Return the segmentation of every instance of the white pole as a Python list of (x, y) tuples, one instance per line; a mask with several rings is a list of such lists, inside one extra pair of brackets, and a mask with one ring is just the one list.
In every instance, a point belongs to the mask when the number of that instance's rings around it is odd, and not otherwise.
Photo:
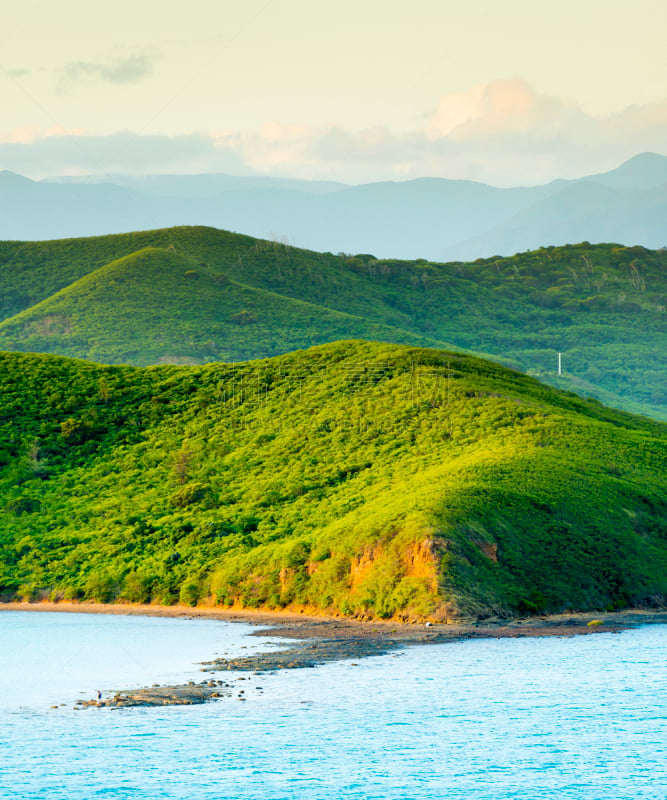
[(558, 353), (558, 375), (560, 376), (562, 375), (561, 360), (561, 355), (562, 355), (559, 351)]

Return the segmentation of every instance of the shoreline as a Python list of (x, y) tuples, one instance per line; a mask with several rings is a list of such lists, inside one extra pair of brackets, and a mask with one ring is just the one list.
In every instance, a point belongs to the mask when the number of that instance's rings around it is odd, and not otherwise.
[(287, 638), (325, 638), (329, 635), (348, 638), (383, 638), (389, 634), (393, 639), (441, 641), (464, 638), (512, 638), (528, 636), (537, 637), (553, 635), (585, 635), (598, 632), (620, 631), (646, 624), (667, 624), (667, 610), (630, 609), (614, 612), (577, 612), (503, 619), (497, 618), (476, 622), (444, 623), (432, 622), (402, 622), (394, 620), (366, 620), (289, 610), (273, 610), (174, 605), (103, 603), (61, 601), (57, 602), (43, 601), (33, 602), (11, 601), (0, 603), (0, 611), (16, 611), (96, 614), (201, 619), (244, 623), (259, 627), (251, 635), (269, 635)]
[[(234, 696), (234, 685), (214, 677), (222, 672), (243, 673), (234, 680), (251, 680), (285, 669), (310, 668), (337, 661), (350, 661), (354, 666), (357, 660), (419, 645), (438, 644), (474, 639), (591, 635), (602, 633), (617, 633), (648, 624), (667, 624), (667, 610), (653, 611), (636, 609), (598, 614), (586, 612), (514, 619), (501, 619), (467, 624), (437, 623), (407, 623), (388, 620), (366, 621), (285, 611), (201, 607), (59, 602), (0, 602), (0, 611), (78, 613), (210, 620), (251, 624), (255, 629), (248, 635), (286, 639), (284, 648), (229, 658), (220, 658), (200, 663), (202, 679), (199, 683), (116, 691), (103, 698), (78, 701), (76, 708), (100, 707), (115, 708), (139, 706), (192, 705)], [(242, 690), (237, 696), (241, 701), (246, 697)]]

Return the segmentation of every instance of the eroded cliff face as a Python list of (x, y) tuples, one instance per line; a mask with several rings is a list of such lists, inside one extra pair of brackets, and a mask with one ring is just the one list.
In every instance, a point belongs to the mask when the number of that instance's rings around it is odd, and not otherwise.
[[(418, 622), (429, 621), (452, 621), (459, 617), (455, 604), (444, 599), (441, 593), (441, 574), (448, 556), (444, 542), (429, 527), (414, 538), (406, 529), (364, 545), (354, 554), (332, 551), (295, 565), (276, 568), (267, 567), (263, 573), (253, 572), (237, 582), (231, 595), (227, 595), (227, 603), (239, 608), (249, 607), (270, 609), (278, 606), (287, 610), (349, 615), (361, 619), (379, 618)], [(297, 594), (308, 599), (305, 603), (292, 600)], [(212, 601), (216, 600), (214, 591)]]
[[(438, 584), (437, 578), (439, 559), (434, 547), (434, 542), (432, 538), (424, 538), (423, 540), (410, 542), (398, 553), (397, 572), (400, 577), (409, 577), (423, 580), (429, 591), (436, 593)], [(380, 543), (372, 546), (365, 546), (362, 551), (353, 557), (350, 564), (349, 586), (352, 591), (358, 590), (364, 584), (378, 564), (384, 559), (389, 547)]]
[(429, 528), (417, 538), (409, 538), (401, 534), (365, 546), (350, 559), (347, 581), (348, 604), (355, 608), (356, 615), (363, 618), (373, 616), (363, 608), (377, 608), (380, 613), (376, 615), (407, 621), (418, 621), (429, 620), (446, 621), (458, 618), (456, 605), (445, 600), (441, 593), (441, 576), (448, 557), (444, 543)]

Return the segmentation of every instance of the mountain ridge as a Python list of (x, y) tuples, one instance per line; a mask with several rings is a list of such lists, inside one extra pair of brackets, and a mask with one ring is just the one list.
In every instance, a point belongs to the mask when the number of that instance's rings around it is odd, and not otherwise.
[[(219, 272), (211, 272), (192, 258), (178, 254), (170, 249), (149, 246), (102, 266), (23, 312), (0, 323), (0, 341), (6, 344), (17, 336), (28, 351), (45, 351), (112, 364), (131, 362), (139, 366), (163, 363), (199, 363), (202, 358), (207, 361), (243, 361), (259, 352), (268, 356), (355, 335), (432, 346), (444, 346), (441, 342), (343, 312), (240, 283)], [(251, 334), (252, 343), (246, 344), (246, 334)]]
[[(55, 352), (107, 362), (153, 363), (166, 356), (179, 356), (190, 363), (263, 357), (340, 338), (354, 337), (454, 348), (481, 354), (532, 373), (556, 385), (592, 394), (608, 403), (661, 418), (667, 415), (667, 368), (664, 345), (667, 298), (667, 252), (609, 244), (544, 248), (508, 258), (446, 263), (377, 259), (369, 254), (349, 255), (316, 252), (209, 228), (183, 227), (97, 238), (34, 243), (0, 242), (0, 349)], [(78, 337), (39, 321), (51, 304), (34, 308), (85, 275), (148, 246), (163, 252), (169, 276), (154, 263), (155, 286), (138, 283), (123, 301), (134, 310), (128, 325), (136, 334), (124, 336), (122, 310), (111, 289), (99, 290), (85, 308), (67, 292), (57, 300), (58, 314), (82, 320)], [(100, 337), (100, 320), (116, 319), (104, 353), (85, 344)], [(134, 342), (142, 338), (156, 346), (141, 357)], [(164, 349), (158, 352), (156, 330), (165, 332)], [(561, 352), (565, 374), (556, 375), (557, 353)], [(37, 330), (23, 327), (30, 319), (37, 324)], [(230, 318), (245, 311), (235, 325)], [(140, 295), (154, 299), (140, 304)]]
[[(0, 180), (0, 238), (38, 240), (167, 227), (181, 224), (206, 225), (240, 231), (261, 238), (277, 238), (311, 250), (373, 253), (378, 257), (472, 260), (497, 254), (507, 256), (533, 247), (610, 239), (624, 244), (657, 247), (665, 244), (659, 211), (651, 212), (652, 197), (632, 193), (635, 188), (652, 188), (657, 175), (667, 174), (667, 157), (650, 153), (637, 155), (612, 171), (570, 180), (556, 180), (541, 186), (500, 188), (473, 181), (427, 178), (353, 186), (256, 176), (121, 176), (114, 185), (112, 176), (104, 176), (107, 185), (80, 180), (18, 183)], [(537, 241), (530, 225), (518, 225), (514, 217), (523, 212), (530, 214), (544, 199), (557, 197), (570, 187), (595, 182), (613, 191), (616, 199), (604, 215), (593, 218), (589, 229), (582, 232), (580, 226), (556, 229), (544, 223)], [(555, 218), (567, 217), (567, 194), (560, 198)], [(650, 216), (652, 224), (638, 225), (637, 221)], [(168, 197), (159, 186), (177, 195)], [(216, 193), (215, 185), (228, 189)], [(595, 216), (595, 206), (586, 212)]]

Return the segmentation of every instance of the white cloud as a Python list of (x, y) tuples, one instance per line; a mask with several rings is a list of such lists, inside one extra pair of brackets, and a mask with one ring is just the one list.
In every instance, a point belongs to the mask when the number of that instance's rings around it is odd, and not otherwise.
[(81, 131), (66, 131), (57, 128), (40, 133), (30, 129), (16, 129), (0, 140), (0, 169), (8, 169), (33, 178), (53, 177), (58, 175), (127, 173), (132, 174), (159, 173), (192, 173), (214, 171), (247, 174), (249, 170), (244, 161), (229, 148), (221, 147), (211, 136), (198, 134), (176, 136), (154, 135), (142, 135), (132, 132), (121, 132), (106, 136), (89, 135)]
[(569, 99), (541, 95), (526, 81), (516, 78), (475, 86), (465, 92), (444, 96), (423, 126), (410, 132), (397, 134), (382, 126), (355, 132), (334, 126), (325, 130), (275, 125), (255, 133), (235, 135), (234, 148), (254, 170), (276, 172), (301, 177), (329, 178), (352, 182), (431, 176), (477, 180), (503, 185), (535, 184), (561, 177), (575, 177), (608, 169), (637, 153), (648, 150), (665, 152), (667, 143), (667, 101), (630, 108), (612, 116), (598, 117), (587, 114)]
[(20, 128), (6, 135), (0, 147), (0, 167), (35, 176), (92, 172), (228, 172), (238, 174), (256, 172), (303, 178), (334, 179), (352, 183), (431, 176), (476, 180), (502, 185), (533, 184), (603, 171), (642, 151), (667, 152), (667, 101), (629, 108), (614, 115), (598, 117), (586, 113), (570, 100), (542, 95), (526, 81), (517, 78), (478, 85), (462, 93), (446, 95), (422, 125), (410, 132), (397, 134), (382, 125), (357, 132), (337, 126), (323, 128), (268, 122), (256, 131), (225, 130), (175, 136), (142, 135), (128, 132), (104, 136), (54, 129), (45, 133)]
[(586, 123), (586, 116), (573, 102), (559, 98), (541, 95), (527, 82), (518, 78), (507, 80), (499, 80), (473, 87), (464, 93), (447, 95), (442, 98), (436, 111), (431, 118), (427, 131), (430, 138), (449, 137), (456, 140), (465, 140), (475, 136), (492, 135), (496, 133), (531, 133), (552, 134), (556, 131), (566, 131), (574, 126)]

